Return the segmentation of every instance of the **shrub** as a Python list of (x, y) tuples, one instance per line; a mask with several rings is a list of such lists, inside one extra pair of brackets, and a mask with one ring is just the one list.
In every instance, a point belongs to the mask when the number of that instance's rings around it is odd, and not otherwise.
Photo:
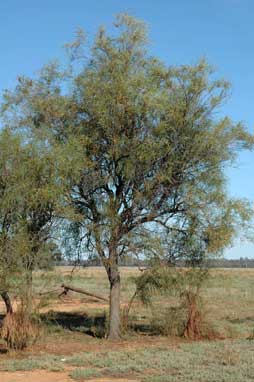
[[(193, 268), (185, 270), (168, 267), (157, 267), (145, 271), (136, 281), (136, 296), (146, 305), (151, 307), (153, 314), (152, 322), (151, 323), (153, 330), (158, 331), (165, 335), (171, 335), (184, 336), (191, 339), (209, 338), (215, 335), (212, 329), (205, 318), (205, 312), (201, 295), (201, 291), (208, 276), (208, 270), (197, 268)], [(161, 295), (169, 299), (165, 307), (158, 306), (152, 297)]]
[(27, 347), (29, 343), (34, 342), (38, 338), (40, 330), (38, 325), (26, 312), (22, 310), (18, 310), (18, 311), (12, 314), (7, 314), (4, 320), (1, 332), (1, 337), (6, 341), (8, 349), (22, 350)]

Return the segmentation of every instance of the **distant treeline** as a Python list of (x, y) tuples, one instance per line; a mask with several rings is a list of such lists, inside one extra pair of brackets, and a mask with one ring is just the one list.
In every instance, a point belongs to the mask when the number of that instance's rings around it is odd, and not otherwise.
[(219, 259), (212, 259), (207, 262), (207, 266), (211, 268), (254, 268), (254, 258), (252, 259), (246, 257), (244, 258), (241, 257), (240, 259), (223, 259), (225, 258)]
[[(254, 258), (252, 259), (246, 257), (244, 258), (241, 257), (240, 259), (227, 259), (223, 258), (217, 259), (210, 259), (206, 261), (204, 265), (209, 268), (254, 268)], [(57, 265), (73, 265), (71, 266), (77, 265), (85, 267), (92, 266), (102, 266), (100, 259), (96, 257), (92, 257), (84, 260), (76, 261), (71, 261), (63, 260), (58, 262)], [(119, 266), (123, 266), (144, 267), (148, 266), (147, 261), (139, 260), (130, 257), (128, 258), (121, 259)], [(180, 267), (188, 265), (184, 261), (176, 260), (174, 264), (170, 265)]]

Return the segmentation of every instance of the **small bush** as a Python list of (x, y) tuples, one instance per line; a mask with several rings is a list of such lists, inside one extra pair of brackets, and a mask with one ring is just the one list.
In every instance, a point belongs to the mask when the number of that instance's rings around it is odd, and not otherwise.
[[(148, 270), (136, 279), (136, 295), (145, 305), (150, 306), (153, 312), (153, 316), (151, 324), (153, 330), (165, 335), (184, 336), (190, 339), (213, 338), (215, 335), (205, 318), (205, 312), (202, 301), (201, 291), (208, 277), (208, 271), (205, 269), (195, 268), (191, 268), (187, 270), (183, 270), (170, 267), (156, 267)], [(154, 298), (159, 296), (168, 297), (168, 302), (165, 307), (157, 304)]]

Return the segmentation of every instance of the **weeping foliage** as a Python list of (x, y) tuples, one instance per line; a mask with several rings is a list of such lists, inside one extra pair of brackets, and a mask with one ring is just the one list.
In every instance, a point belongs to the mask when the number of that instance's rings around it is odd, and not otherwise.
[[(207, 281), (208, 275), (207, 269), (196, 268), (184, 269), (179, 269), (163, 266), (165, 267), (154, 267), (145, 271), (135, 280), (136, 286), (135, 298), (137, 298), (146, 306), (152, 308), (153, 316), (151, 323), (153, 329), (167, 335), (179, 335), (187, 337), (191, 339), (199, 339), (204, 337), (211, 338), (215, 335), (211, 327), (207, 322), (201, 295), (201, 291)], [(155, 301), (160, 297), (160, 305)]]
[(187, 269), (180, 269), (166, 266), (162, 267), (158, 266), (152, 268), (145, 271), (135, 280), (137, 293), (138, 298), (146, 305), (149, 305), (152, 301), (152, 297), (157, 294), (160, 295), (177, 295), (181, 296), (186, 291), (192, 290), (195, 295), (207, 278), (208, 274), (208, 270), (206, 269), (195, 268)]

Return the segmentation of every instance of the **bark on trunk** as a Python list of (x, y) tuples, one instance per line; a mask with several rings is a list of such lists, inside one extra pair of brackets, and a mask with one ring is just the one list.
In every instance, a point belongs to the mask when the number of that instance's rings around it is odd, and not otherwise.
[(7, 315), (8, 314), (12, 314), (13, 312), (13, 310), (11, 302), (9, 295), (7, 291), (5, 291), (1, 293), (1, 296), (5, 304), (6, 308)]
[(110, 302), (109, 333), (108, 338), (112, 340), (118, 340), (120, 339), (121, 329), (120, 306), (120, 274), (118, 270), (116, 270), (112, 272), (109, 278), (110, 284)]

